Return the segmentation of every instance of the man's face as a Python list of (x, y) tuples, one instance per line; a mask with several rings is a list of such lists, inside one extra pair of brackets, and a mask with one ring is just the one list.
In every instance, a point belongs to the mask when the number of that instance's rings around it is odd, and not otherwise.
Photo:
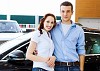
[(72, 9), (71, 11), (71, 6), (61, 6), (60, 8), (60, 12), (62, 20), (62, 22), (69, 22), (73, 13)]

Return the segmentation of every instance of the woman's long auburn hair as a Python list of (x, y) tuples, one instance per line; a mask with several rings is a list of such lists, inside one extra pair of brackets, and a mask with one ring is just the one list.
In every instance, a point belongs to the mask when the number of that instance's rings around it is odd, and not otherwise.
[(44, 22), (48, 16), (52, 16), (54, 19), (54, 25), (52, 29), (56, 26), (56, 19), (55, 15), (51, 14), (52, 13), (47, 13), (47, 15), (46, 13), (44, 17), (40, 19), (40, 24), (38, 28), (38, 29), (40, 32), (40, 34), (43, 34), (42, 29), (44, 29)]

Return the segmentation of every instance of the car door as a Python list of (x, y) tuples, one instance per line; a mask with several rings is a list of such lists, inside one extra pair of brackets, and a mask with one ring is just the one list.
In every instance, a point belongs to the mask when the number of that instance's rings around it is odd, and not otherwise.
[(85, 33), (85, 40), (86, 44), (85, 48), (86, 50), (85, 63), (85, 71), (100, 71), (100, 33)]
[[(31, 68), (32, 70), (33, 62), (31, 61), (26, 59), (25, 55), (26, 53), (27, 48), (29, 44), (29, 40), (25, 41), (24, 42), (19, 44), (19, 45), (14, 46), (12, 49), (8, 50), (4, 53), (0, 55), (0, 57), (2, 57), (0, 61), (0, 71), (32, 71)], [(3, 49), (3, 48), (2, 47), (2, 49)], [(8, 52), (9, 52), (9, 53), (8, 54)], [(6, 53), (7, 53), (7, 54), (6, 55)]]

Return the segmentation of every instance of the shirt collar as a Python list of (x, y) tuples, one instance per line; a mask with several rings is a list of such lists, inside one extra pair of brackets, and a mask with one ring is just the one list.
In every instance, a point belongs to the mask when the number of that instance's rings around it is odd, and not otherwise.
[(51, 38), (50, 32), (44, 31), (46, 30), (42, 29), (43, 34), (44, 34), (50, 37)]
[(50, 34), (50, 32), (44, 31), (46, 30), (42, 29), (42, 32), (47, 34), (48, 32)]
[[(76, 27), (76, 25), (71, 19), (71, 25), (72, 27)], [(59, 25), (61, 24), (61, 20), (56, 24)]]
[(43, 28), (42, 31), (43, 33), (47, 33)]

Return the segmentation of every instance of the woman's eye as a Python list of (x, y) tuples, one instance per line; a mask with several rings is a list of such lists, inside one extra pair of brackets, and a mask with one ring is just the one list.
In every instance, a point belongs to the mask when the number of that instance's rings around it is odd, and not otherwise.
[(49, 23), (49, 21), (46, 22)]
[(51, 24), (54, 24), (54, 22), (51, 22)]

